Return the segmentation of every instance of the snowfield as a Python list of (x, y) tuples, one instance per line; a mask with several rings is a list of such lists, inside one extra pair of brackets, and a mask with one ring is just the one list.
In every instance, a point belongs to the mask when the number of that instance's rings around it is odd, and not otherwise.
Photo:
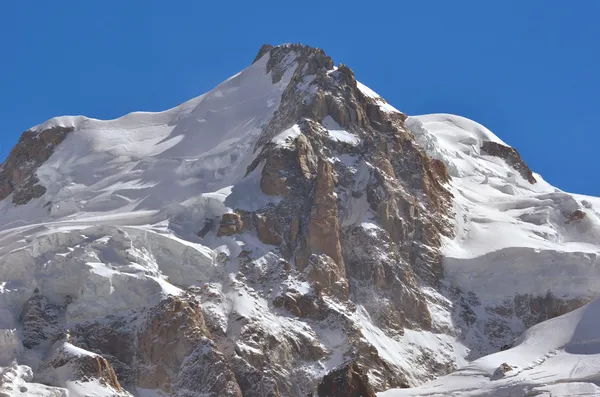
[[(327, 359), (298, 365), (298, 370), (289, 376), (320, 378), (342, 363), (348, 344), (343, 323), (321, 326), (273, 309), (272, 300), (285, 288), (307, 293), (311, 286), (299, 279), (265, 285), (240, 281), (240, 264), (226, 259), (250, 250), (257, 259), (251, 271), (262, 277), (277, 263), (272, 249), (250, 234), (217, 237), (215, 233), (199, 237), (201, 227), (236, 209), (252, 211), (281, 199), (260, 191), (261, 166), (247, 175), (248, 167), (256, 156), (255, 145), (264, 127), (271, 120), (292, 77), (296, 60), (293, 56), (286, 58), (287, 68), (275, 84), (266, 69), (267, 55), (205, 94), (166, 111), (157, 113), (137, 112), (108, 122), (79, 116), (54, 118), (32, 129), (37, 132), (56, 126), (75, 128), (36, 173), (47, 194), (15, 208), (10, 197), (0, 202), (0, 396), (114, 396), (116, 391), (99, 382), (75, 382), (70, 365), (52, 369), (44, 364), (52, 354), (74, 356), (94, 354), (69, 344), (23, 348), (22, 307), (41, 292), (52, 307), (64, 308), (64, 328), (154, 306), (167, 296), (183, 294), (186, 287), (203, 286), (216, 298), (202, 303), (203, 314), (234, 340), (244, 329), (228, 322), (229, 317), (248, 317), (256, 327), (281, 339), (303, 338), (327, 352)], [(377, 394), (382, 397), (411, 396), (600, 396), (600, 300), (528, 329), (516, 315), (507, 316), (509, 330), (493, 341), (482, 329), (492, 315), (488, 309), (512, 301), (519, 295), (545, 296), (549, 291), (560, 300), (590, 299), (600, 292), (600, 199), (562, 192), (534, 173), (537, 183), (531, 184), (501, 158), (487, 155), (479, 149), (484, 141), (507, 145), (482, 125), (459, 116), (438, 114), (408, 117), (406, 124), (425, 153), (445, 164), (451, 177), (449, 187), (454, 196), (455, 238), (444, 240), (444, 292), (424, 288), (435, 332), (407, 328), (402, 336), (385, 334), (362, 306), (351, 312), (327, 302), (353, 325), (391, 367), (404, 369), (412, 386), (431, 379), (430, 356), (459, 370), (416, 388), (391, 390)], [(341, 226), (359, 225), (374, 236), (381, 227), (369, 219), (366, 195), (351, 198), (340, 214)], [(463, 334), (450, 292), (476, 296), (478, 320)], [(371, 165), (358, 157), (345, 154), (331, 159), (352, 169), (356, 192), (366, 190)], [(360, 148), (361, 138), (326, 116), (322, 123), (328, 140)], [(271, 144), (285, 146), (303, 132), (294, 124), (269, 140)], [(399, 112), (373, 91), (359, 83), (358, 88), (387, 112)], [(313, 76), (297, 83), (311, 99)], [(495, 346), (522, 334), (509, 350), (498, 352)], [(252, 351), (253, 345), (233, 342), (229, 350)], [(576, 210), (586, 214), (578, 223), (568, 219)], [(137, 396), (154, 396), (155, 390), (137, 389)], [(497, 371), (505, 362), (511, 369), (501, 376)]]

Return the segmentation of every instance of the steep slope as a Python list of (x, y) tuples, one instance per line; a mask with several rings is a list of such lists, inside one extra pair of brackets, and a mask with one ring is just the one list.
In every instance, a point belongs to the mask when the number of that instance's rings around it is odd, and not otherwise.
[(164, 112), (130, 114), (110, 122), (80, 117), (58, 117), (27, 131), (0, 169), (0, 364), (10, 375), (8, 395), (23, 385), (49, 395), (96, 393), (102, 395), (244, 396), (373, 395), (375, 391), (419, 385), (509, 343), (528, 327), (581, 306), (594, 297), (600, 275), (595, 268), (599, 229), (596, 201), (558, 191), (531, 172), (519, 154), (477, 123), (452, 115), (406, 116), (357, 80), (348, 66), (335, 64), (322, 50), (296, 45), (263, 46), (252, 65), (205, 94)]
[(600, 301), (596, 300), (572, 312), (536, 325), (523, 334), (515, 343), (514, 348), (478, 359), (450, 375), (438, 379), (420, 387), (408, 390), (392, 390), (378, 394), (382, 397), (422, 396), (505, 396), (595, 396), (600, 395), (598, 384), (600, 364), (600, 332), (598, 328), (598, 319), (600, 315)]
[[(463, 332), (465, 342), (472, 350), (469, 358), (475, 358), (498, 349), (518, 336), (527, 328), (541, 321), (563, 314), (583, 305), (597, 295), (600, 286), (597, 267), (600, 244), (600, 220), (594, 205), (595, 198), (572, 195), (550, 186), (540, 175), (532, 173), (517, 153), (483, 126), (458, 116), (440, 114), (410, 117), (406, 124), (429, 155), (444, 162), (452, 178), (455, 218), (455, 239), (445, 241), (443, 250), (446, 284), (463, 291), (456, 314), (464, 321)], [(489, 149), (491, 144), (501, 149), (496, 151)]]

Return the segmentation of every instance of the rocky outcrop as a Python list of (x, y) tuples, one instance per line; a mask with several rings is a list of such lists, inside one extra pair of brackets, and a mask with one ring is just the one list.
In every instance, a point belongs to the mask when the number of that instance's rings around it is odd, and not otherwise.
[(61, 314), (61, 308), (49, 302), (47, 298), (38, 293), (28, 300), (22, 309), (21, 320), (23, 327), (23, 337), (22, 342), (25, 347), (30, 349), (42, 344), (52, 344), (60, 337), (59, 318)]
[(136, 334), (125, 318), (117, 317), (110, 321), (106, 321), (95, 323), (89, 323), (78, 325), (70, 331), (71, 339), (71, 343), (94, 353), (101, 355), (110, 363), (123, 387), (130, 389), (136, 385), (137, 375), (137, 366), (136, 362), (138, 353), (134, 342), (137, 338)]
[(579, 209), (573, 212), (567, 216), (567, 221), (566, 219), (565, 223), (575, 223), (579, 222), (585, 218), (587, 214), (583, 211)]
[(137, 387), (162, 390), (168, 393), (179, 391), (181, 395), (198, 395), (239, 397), (241, 393), (234, 377), (223, 357), (210, 338), (210, 333), (205, 324), (199, 303), (192, 296), (182, 297), (169, 297), (152, 310), (152, 316), (144, 326), (138, 337), (137, 359), (139, 360), (139, 371), (137, 379)]
[(217, 232), (217, 237), (225, 236), (229, 236), (240, 233), (244, 230), (245, 226), (241, 213), (232, 212), (234, 213), (227, 213), (222, 216), (219, 228)]
[(375, 391), (369, 382), (368, 377), (363, 368), (357, 365), (354, 361), (331, 372), (324, 377), (318, 388), (318, 397), (376, 397)]
[(510, 365), (506, 364), (508, 363), (503, 363), (495, 370), (493, 374), (492, 379), (499, 379), (503, 377), (508, 373), (514, 370), (513, 369)]
[[(68, 338), (57, 342), (53, 348), (52, 355), (43, 368), (39, 376), (42, 381), (52, 386), (65, 387), (65, 382), (72, 381), (97, 381), (101, 384), (114, 391), (116, 396), (129, 396), (129, 394), (123, 390), (112, 367), (106, 359), (101, 356), (76, 347), (69, 343)], [(60, 373), (60, 377), (56, 375)]]
[(324, 254), (331, 258), (338, 268), (337, 272), (341, 279), (345, 273), (340, 241), (340, 230), (338, 216), (337, 200), (334, 194), (335, 182), (332, 167), (330, 163), (323, 159), (319, 159), (313, 195), (312, 206), (306, 226), (306, 231), (295, 256), (295, 261), (299, 271), (303, 271), (308, 265), (311, 254)]
[(521, 157), (516, 149), (497, 143), (498, 142), (485, 141), (482, 145), (481, 150), (486, 153), (486, 154), (504, 159), (508, 165), (518, 171), (521, 176), (531, 184), (535, 184), (537, 181), (533, 175), (533, 173)]
[[(294, 45), (270, 49), (270, 59), (267, 70), (272, 72), (273, 81), (279, 81), (284, 68), (294, 64), (295, 72), (282, 96), (281, 104), (254, 147), (258, 154), (246, 173), (260, 172), (260, 187), (267, 196), (279, 196), (279, 201), (258, 211), (265, 219), (255, 217), (247, 231), (258, 235), (261, 241), (279, 248), (275, 253), (292, 266), (282, 279), (307, 281), (311, 289), (308, 293), (285, 288), (272, 300), (275, 307), (284, 309), (294, 316), (321, 322), (341, 321), (346, 325), (356, 361), (384, 374), (374, 388), (397, 387), (406, 382), (399, 369), (388, 366), (373, 346), (363, 340), (350, 319), (330, 306), (328, 299), (336, 299), (350, 314), (358, 303), (367, 310), (371, 320), (389, 335), (401, 336), (405, 328), (433, 329), (426, 297), (419, 286), (424, 282), (435, 287), (443, 275), (440, 250), (442, 235), (451, 236), (451, 195), (444, 185), (450, 178), (442, 161), (430, 159), (414, 142), (414, 138), (404, 124), (406, 116), (400, 112), (382, 110), (383, 99), (365, 95), (360, 89), (352, 71), (343, 64), (334, 70), (332, 61), (318, 49)], [(359, 140), (355, 144), (332, 139), (323, 123), (328, 117)], [(263, 265), (253, 264), (252, 253), (245, 253), (243, 271), (248, 280), (256, 280), (254, 272)], [(273, 138), (292, 127), (298, 132), (283, 144), (275, 144)], [(361, 219), (373, 219), (374, 228), (364, 228)], [(288, 390), (287, 382), (278, 380), (278, 391)], [(353, 159), (354, 165), (339, 161), (341, 157)], [(446, 363), (438, 366), (440, 373), (446, 370)]]
[(50, 158), (55, 149), (75, 128), (58, 126), (40, 131), (34, 131), (30, 130), (23, 133), (17, 144), (0, 167), (0, 201), (12, 194), (12, 202), (16, 205), (22, 205), (27, 203), (32, 199), (41, 197), (46, 192), (46, 188), (40, 184), (36, 174), (37, 169)]
[(523, 322), (525, 328), (529, 328), (536, 324), (565, 314), (585, 305), (590, 302), (592, 298), (567, 299), (556, 296), (549, 291), (545, 296), (521, 295), (517, 295), (514, 299), (514, 312)]
[(188, 294), (181, 296), (172, 296), (162, 301), (155, 307), (132, 314), (126, 317), (114, 317), (107, 321), (82, 324), (70, 330), (72, 343), (103, 357), (110, 363), (122, 385), (128, 389), (142, 388), (157, 390), (172, 396), (184, 397), (201, 395), (217, 397), (242, 397), (241, 391), (227, 359), (216, 345), (204, 320), (199, 301), (193, 295)]

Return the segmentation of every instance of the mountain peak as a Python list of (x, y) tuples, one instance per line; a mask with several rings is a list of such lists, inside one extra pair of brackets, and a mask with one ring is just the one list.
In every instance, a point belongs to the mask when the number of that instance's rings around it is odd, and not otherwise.
[(459, 116), (443, 114), (408, 117), (360, 82), (348, 66), (335, 63), (323, 50), (300, 44), (263, 45), (252, 64), (206, 93), (161, 113), (137, 112), (106, 121), (82, 117), (57, 117), (26, 132), (0, 169), (0, 335), (0, 365), (11, 363), (12, 389), (34, 379), (60, 387), (103, 388), (101, 395), (161, 394), (259, 397), (366, 394), (416, 385), (449, 372), (465, 362), (506, 347), (528, 327), (583, 305), (599, 291), (600, 200), (562, 193), (532, 172), (517, 153), (482, 125)]

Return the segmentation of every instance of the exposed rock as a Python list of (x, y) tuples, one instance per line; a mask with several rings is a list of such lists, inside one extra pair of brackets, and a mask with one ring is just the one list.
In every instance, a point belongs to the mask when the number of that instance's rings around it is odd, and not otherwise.
[(579, 210), (576, 210), (570, 214), (569, 214), (565, 223), (576, 223), (582, 220), (586, 217), (587, 214), (583, 211), (578, 209)]
[(74, 128), (57, 126), (41, 131), (34, 131), (30, 130), (23, 133), (16, 146), (12, 149), (7, 158), (0, 167), (0, 201), (13, 194), (12, 202), (16, 205), (23, 205), (35, 198), (39, 198), (46, 192), (46, 188), (40, 184), (36, 174), (37, 169), (50, 158), (56, 146), (58, 146)]
[(340, 231), (339, 226), (337, 200), (334, 194), (335, 184), (331, 165), (325, 159), (319, 159), (316, 181), (313, 196), (313, 205), (309, 218), (303, 243), (296, 255), (296, 265), (301, 272), (308, 266), (309, 257), (313, 254), (324, 254), (330, 257), (337, 266), (339, 276), (343, 277), (345, 273), (339, 235)]
[(514, 299), (514, 312), (523, 322), (525, 327), (528, 328), (543, 321), (565, 314), (578, 308), (590, 302), (593, 298), (566, 299), (558, 297), (549, 292), (545, 296), (517, 295)]
[(246, 226), (240, 213), (234, 212), (232, 213), (225, 213), (221, 218), (220, 225), (217, 234), (218, 237), (225, 236), (229, 236), (241, 233)]
[(309, 259), (309, 263), (303, 272), (308, 280), (312, 283), (319, 294), (324, 293), (334, 296), (341, 300), (346, 300), (348, 297), (348, 282), (344, 273), (332, 258), (325, 254), (312, 254)]
[(365, 370), (354, 362), (352, 362), (331, 372), (324, 377), (318, 388), (318, 397), (375, 397), (376, 395), (374, 390), (370, 384)]
[(129, 325), (125, 318), (116, 318), (110, 322), (106, 321), (95, 323), (90, 323), (79, 325), (70, 330), (71, 338), (71, 343), (97, 354), (101, 355), (110, 363), (122, 385), (127, 388), (136, 386), (137, 368), (136, 362), (137, 348), (133, 342), (138, 338), (134, 331)]
[(253, 64), (255, 63), (261, 58), (268, 52), (272, 49), (274, 48), (274, 46), (269, 44), (263, 44), (260, 49), (258, 53), (252, 63)]
[(160, 389), (166, 392), (172, 391), (180, 367), (186, 359), (196, 348), (197, 344), (208, 344), (209, 333), (200, 310), (200, 305), (193, 300), (187, 301), (177, 297), (170, 297), (160, 303), (158, 307), (153, 309), (153, 314), (139, 336), (138, 348), (140, 364), (138, 379), (138, 387), (153, 389)]
[(286, 178), (285, 174), (286, 170), (286, 157), (283, 151), (276, 151), (268, 155), (265, 165), (262, 172), (262, 177), (260, 183), (261, 190), (268, 195), (285, 195), (288, 191), (288, 187), (285, 182)]
[(282, 242), (281, 233), (281, 229), (279, 223), (277, 219), (271, 211), (261, 213), (255, 213), (253, 218), (258, 238), (265, 244), (274, 245), (279, 246)]
[(23, 345), (27, 348), (33, 348), (45, 342), (54, 343), (60, 336), (59, 319), (61, 312), (61, 308), (49, 302), (47, 298), (41, 295), (36, 294), (26, 302), (22, 310), (21, 321), (23, 325)]
[(537, 182), (531, 170), (523, 160), (517, 150), (511, 147), (505, 146), (496, 142), (486, 141), (482, 145), (481, 150), (489, 155), (502, 158), (512, 167), (519, 172), (522, 177), (532, 184)]
[[(113, 369), (106, 359), (99, 355), (78, 348), (72, 345), (65, 340), (62, 340), (57, 342), (53, 348), (52, 356), (42, 369), (40, 379), (51, 386), (65, 387), (64, 381), (88, 381), (97, 380), (103, 385), (115, 391), (116, 395), (121, 396), (130, 396), (122, 388)], [(54, 376), (59, 372), (62, 376)]]
[(496, 369), (492, 377), (492, 379), (499, 379), (505, 376), (507, 373), (512, 371), (513, 369), (511, 366), (506, 363), (503, 363)]

